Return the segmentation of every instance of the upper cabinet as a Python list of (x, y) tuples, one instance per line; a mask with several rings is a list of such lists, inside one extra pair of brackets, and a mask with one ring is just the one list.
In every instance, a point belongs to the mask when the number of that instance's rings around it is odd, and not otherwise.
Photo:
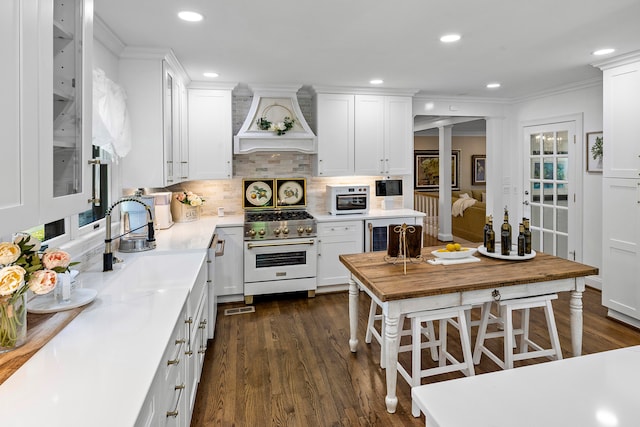
[(604, 139), (603, 172), (604, 177), (621, 178), (640, 178), (640, 144), (636, 141), (640, 133), (640, 121), (638, 117), (640, 113), (640, 63), (640, 54), (618, 57), (597, 65), (603, 69), (603, 133)]
[(90, 164), (92, 139), (92, 54), (91, 50), (93, 35), (92, 0), (57, 0), (47, 3), (42, 7), (40, 26), (42, 27), (40, 44), (41, 62), (38, 66), (40, 73), (40, 103), (39, 107), (40, 139), (40, 210), (39, 223), (45, 223), (86, 210), (91, 206), (89, 200), (92, 188)]
[(189, 179), (194, 180), (217, 179), (228, 179), (232, 177), (232, 132), (232, 90), (235, 84), (225, 86), (194, 86), (188, 88), (188, 117), (189, 175)]
[(353, 175), (354, 168), (354, 95), (348, 94), (325, 94), (321, 93), (316, 95), (317, 111), (316, 123), (318, 140), (317, 169), (317, 176), (334, 176)]
[(185, 95), (186, 75), (172, 52), (166, 50), (133, 48), (126, 47), (121, 56), (119, 67), (119, 80), (127, 94), (127, 102), (132, 125), (132, 149), (122, 161), (122, 185), (126, 188), (149, 187), (163, 187), (178, 183), (188, 178), (188, 147), (185, 138)]
[(0, 99), (0, 126), (3, 130), (2, 155), (2, 166), (0, 170), (0, 181), (4, 184), (0, 196), (0, 236), (32, 226), (38, 221), (38, 177), (39, 161), (38, 138), (38, 87), (34, 83), (38, 78), (38, 13), (37, 2), (29, 0), (5, 0), (0, 3), (0, 53), (5, 62), (4, 66), (0, 68), (0, 75), (5, 85), (3, 95)]
[(332, 93), (319, 92), (316, 96), (317, 114), (318, 153), (317, 174), (321, 176), (366, 175), (403, 175), (412, 173), (413, 128), (412, 96), (402, 96)]

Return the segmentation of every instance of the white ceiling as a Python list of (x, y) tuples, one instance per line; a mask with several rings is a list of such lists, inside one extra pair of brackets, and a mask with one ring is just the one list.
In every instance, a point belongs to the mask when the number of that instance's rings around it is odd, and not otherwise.
[[(217, 0), (95, 0), (95, 12), (126, 45), (171, 48), (192, 80), (203, 81), (202, 73), (209, 70), (219, 73), (218, 81), (248, 83), (367, 87), (371, 78), (383, 78), (385, 88), (415, 89), (429, 95), (468, 96), (514, 99), (574, 83), (600, 78), (600, 70), (589, 65), (598, 60), (590, 52), (603, 47), (615, 47), (617, 55), (640, 49), (640, 0), (386, 0)], [(182, 9), (197, 10), (206, 17), (201, 23), (184, 23), (175, 16)], [(445, 45), (439, 41), (440, 35), (455, 31), (462, 35), (461, 42)], [(502, 83), (501, 89), (488, 90), (484, 86), (493, 80)]]

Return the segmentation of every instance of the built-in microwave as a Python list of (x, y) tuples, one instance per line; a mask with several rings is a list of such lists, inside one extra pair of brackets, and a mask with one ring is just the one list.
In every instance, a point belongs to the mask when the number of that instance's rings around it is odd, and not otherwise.
[(368, 185), (327, 185), (326, 190), (327, 204), (328, 212), (333, 215), (368, 213), (370, 202), (370, 189)]

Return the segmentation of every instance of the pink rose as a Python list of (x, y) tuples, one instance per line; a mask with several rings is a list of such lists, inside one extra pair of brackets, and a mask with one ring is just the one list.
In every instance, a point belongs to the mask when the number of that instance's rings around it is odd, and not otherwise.
[(57, 283), (57, 275), (55, 271), (49, 270), (37, 270), (31, 274), (28, 284), (30, 290), (36, 294), (41, 295), (46, 294), (52, 291), (55, 287)]
[(54, 269), (59, 268), (66, 269), (69, 265), (71, 261), (70, 255), (66, 252), (61, 250), (46, 250), (42, 257), (42, 262), (46, 269)]
[(183, 202), (186, 198), (186, 195), (183, 191), (176, 196), (177, 201)]
[(19, 289), (23, 282), (26, 271), (23, 267), (19, 266), (8, 266), (0, 269), (0, 296), (6, 296), (12, 294)]

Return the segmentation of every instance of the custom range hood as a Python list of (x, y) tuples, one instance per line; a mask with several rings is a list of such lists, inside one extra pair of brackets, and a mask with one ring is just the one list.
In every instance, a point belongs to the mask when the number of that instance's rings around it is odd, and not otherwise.
[[(292, 151), (312, 154), (317, 152), (317, 138), (307, 123), (300, 109), (297, 99), (297, 92), (302, 86), (262, 86), (250, 85), (253, 92), (253, 100), (248, 114), (240, 130), (234, 138), (234, 154), (242, 154), (265, 151), (272, 152)], [(292, 125), (289, 120), (293, 120)]]

